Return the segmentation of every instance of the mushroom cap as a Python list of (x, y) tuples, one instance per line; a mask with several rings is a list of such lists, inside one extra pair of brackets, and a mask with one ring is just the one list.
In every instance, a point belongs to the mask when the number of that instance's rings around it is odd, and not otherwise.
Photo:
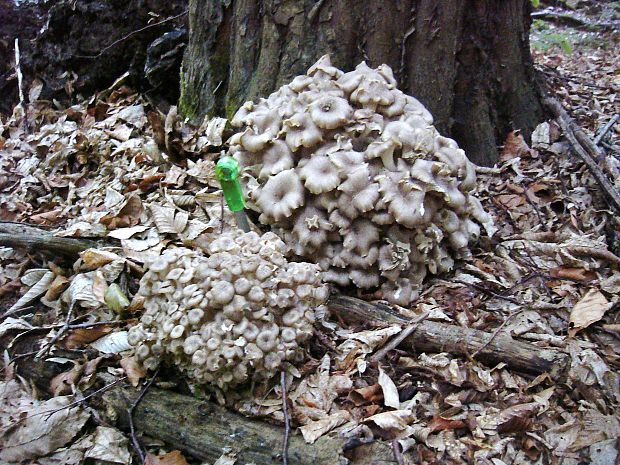
[(294, 210), (295, 210), (304, 204), (304, 190), (299, 177), (293, 168), (283, 171), (268, 179), (261, 191), (257, 196), (256, 203), (266, 217), (276, 221), (280, 221), (291, 216)]
[[(324, 56), (304, 74), (257, 103), (245, 105), (236, 118), (245, 126), (244, 131), (230, 139), (232, 153), (240, 160), (249, 207), (258, 211), (260, 221), (271, 225), (293, 254), (316, 261), (328, 282), (343, 286), (352, 283), (361, 288), (382, 286), (388, 299), (399, 304), (410, 303), (427, 272), (438, 273), (453, 266), (454, 260), (470, 257), (469, 244), (479, 238), (481, 225), (489, 235), (495, 231), (491, 219), (472, 194), (476, 182), (475, 169), (456, 142), (440, 135), (433, 125), (432, 115), (418, 100), (399, 91), (392, 71), (386, 64), (373, 69), (362, 61), (352, 72), (342, 73)], [(246, 295), (275, 302), (285, 302), (274, 287), (271, 276), (260, 284), (260, 292), (249, 289)], [(233, 276), (236, 269), (231, 266), (221, 273)], [(264, 143), (256, 158), (250, 151)], [(285, 354), (289, 349), (283, 344), (279, 349)]]

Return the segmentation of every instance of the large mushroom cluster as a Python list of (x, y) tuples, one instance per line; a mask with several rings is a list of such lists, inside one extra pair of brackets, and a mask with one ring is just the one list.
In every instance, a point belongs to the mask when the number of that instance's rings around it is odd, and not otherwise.
[(328, 288), (321, 282), (319, 266), (307, 263), (288, 262), (284, 255), (286, 246), (274, 233), (267, 233), (262, 236), (251, 232), (243, 234), (225, 233), (209, 245), (209, 256), (186, 248), (167, 249), (149, 268), (141, 280), (139, 293), (145, 298), (144, 305), (145, 310), (140, 322), (129, 331), (128, 341), (134, 346), (136, 358), (147, 368), (152, 369), (164, 361), (177, 365), (189, 378), (198, 383), (217, 384), (222, 390), (251, 378), (262, 379), (272, 377), (285, 361), (298, 363), (304, 355), (299, 345), (311, 335), (315, 312), (328, 298)]
[(491, 219), (471, 192), (476, 184), (475, 168), (454, 140), (441, 136), (434, 127), (431, 114), (418, 100), (398, 90), (391, 69), (384, 64), (373, 70), (363, 62), (352, 72), (344, 73), (332, 65), (325, 55), (304, 74), (257, 103), (246, 102), (233, 117), (232, 124), (245, 129), (231, 137), (230, 152), (240, 163), (249, 206), (260, 213), (260, 222), (269, 225), (299, 257), (311, 259), (321, 266), (324, 281), (343, 286), (351, 284), (363, 289), (381, 287), (385, 299), (404, 306), (413, 300), (427, 272), (436, 273), (451, 270), (455, 259), (470, 257), (469, 243), (478, 240), (481, 224), (492, 234)]

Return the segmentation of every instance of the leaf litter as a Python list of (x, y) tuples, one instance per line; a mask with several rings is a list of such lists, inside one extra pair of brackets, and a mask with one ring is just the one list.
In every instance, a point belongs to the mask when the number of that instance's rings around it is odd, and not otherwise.
[[(458, 264), (453, 273), (430, 280), (422, 296), (401, 314), (492, 332), (499, 331), (544, 348), (551, 346), (569, 353), (571, 362), (561, 380), (519, 373), (502, 364), (488, 367), (472, 356), (392, 350), (376, 363), (370, 357), (405, 329), (401, 326), (348, 326), (332, 316), (316, 330), (324, 334), (311, 342), (305, 366), (287, 369), (292, 421), (309, 444), (326, 434), (364, 441), (376, 439), (397, 440), (408, 463), (540, 464), (614, 463), (617, 458), (620, 350), (617, 309), (620, 292), (618, 217), (610, 213), (590, 172), (571, 153), (553, 120), (539, 125), (530, 147), (517, 131), (507, 137), (497, 169), (480, 171), (477, 194), (499, 227), (492, 241), (483, 237), (472, 259)], [(229, 132), (223, 118), (207, 119), (197, 127), (181, 120), (173, 107), (166, 116), (129, 88), (116, 86), (64, 111), (38, 100), (30, 104), (28, 129), (15, 117), (4, 122), (0, 134), (0, 220), (31, 222), (53, 228), (58, 236), (105, 239), (109, 244), (83, 251), (75, 263), (0, 247), (0, 296), (8, 309), (0, 322), (6, 380), (0, 386), (0, 420), (3, 463), (37, 458), (42, 464), (83, 463), (86, 459), (129, 464), (129, 439), (115, 427), (91, 425), (89, 402), (72, 404), (86, 392), (101, 388), (110, 377), (126, 376), (135, 387), (148, 376), (128, 353), (127, 330), (138, 318), (142, 303), (135, 297), (143, 263), (172, 246), (200, 247), (235, 222), (223, 207), (213, 168)], [(608, 116), (618, 112), (618, 59), (605, 48), (585, 47), (570, 57), (556, 49), (535, 56), (555, 90), (592, 137)], [(226, 394), (205, 394), (244, 414), (282, 423), (281, 390), (273, 383)], [(32, 352), (61, 366), (46, 392), (24, 389), (12, 368), (24, 353), (27, 339)], [(187, 464), (181, 451), (157, 447), (148, 451), (147, 464)], [(616, 128), (606, 142), (612, 155), (619, 141)], [(178, 377), (162, 380), (175, 388), (184, 388)], [(220, 463), (236, 463), (234, 455), (223, 454)]]

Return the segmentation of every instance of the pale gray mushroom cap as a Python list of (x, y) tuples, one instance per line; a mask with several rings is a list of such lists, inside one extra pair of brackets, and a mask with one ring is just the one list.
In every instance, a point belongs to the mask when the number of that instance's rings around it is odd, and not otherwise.
[[(325, 55), (303, 75), (259, 102), (245, 104), (232, 121), (241, 123), (242, 131), (264, 127), (266, 144), (262, 161), (247, 155), (259, 145), (246, 137), (262, 135), (254, 132), (231, 138), (231, 152), (239, 159), (249, 207), (260, 213), (259, 220), (278, 234), (296, 255), (319, 264), (325, 281), (342, 286), (353, 284), (361, 288), (381, 287), (386, 300), (404, 305), (416, 297), (427, 271), (434, 274), (450, 271), (456, 259), (468, 259), (470, 244), (479, 238), (481, 225), (489, 236), (495, 229), (490, 217), (472, 192), (476, 185), (475, 168), (454, 140), (441, 136), (433, 126), (433, 117), (418, 100), (399, 91), (392, 70), (384, 64), (373, 70), (364, 62), (348, 73), (340, 72)], [(270, 117), (277, 110), (282, 120)], [(283, 157), (273, 156), (276, 146)]]
[[(302, 345), (312, 333), (315, 309), (321, 309), (328, 296), (328, 288), (321, 282), (319, 266), (307, 263), (297, 262), (289, 263), (284, 255), (287, 247), (274, 233), (267, 233), (261, 236), (253, 232), (243, 234), (236, 232), (221, 235), (209, 245), (209, 257), (197, 251), (182, 248), (166, 250), (149, 268), (141, 280), (140, 293), (145, 298), (145, 311), (139, 323), (129, 330), (128, 340), (135, 348), (135, 356), (147, 369), (155, 368), (161, 361), (175, 364), (192, 382), (212, 384), (222, 389), (247, 381), (251, 377), (258, 380), (271, 378), (285, 361), (293, 363), (303, 359)], [(205, 280), (202, 276), (210, 270), (215, 278)], [(176, 290), (172, 293), (159, 291), (167, 287)], [(157, 284), (166, 282), (164, 287)]]

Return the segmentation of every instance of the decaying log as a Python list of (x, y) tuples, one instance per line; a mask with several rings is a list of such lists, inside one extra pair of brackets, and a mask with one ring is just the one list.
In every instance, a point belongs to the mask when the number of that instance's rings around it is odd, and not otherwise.
[[(284, 428), (241, 416), (211, 402), (151, 387), (135, 410), (133, 418), (138, 432), (161, 440), (195, 458), (213, 463), (225, 452), (236, 453), (237, 463), (274, 464), (281, 463), (282, 442), (284, 437)], [(345, 458), (346, 439), (323, 436), (313, 444), (306, 444), (299, 433), (290, 436), (288, 455), (290, 463), (296, 465), (337, 465), (342, 463), (351, 463), (362, 465), (386, 465), (396, 463), (388, 445), (378, 441), (346, 451), (349, 462)], [(108, 412), (114, 412), (121, 428), (128, 428), (128, 408), (139, 392), (129, 386), (113, 386), (102, 396)]]
[[(532, 344), (516, 340), (509, 335), (501, 332), (495, 335), (484, 331), (425, 320), (420, 322), (416, 330), (404, 340), (399, 347), (417, 352), (447, 352), (454, 355), (469, 356), (477, 352), (476, 358), (490, 366), (503, 362), (516, 371), (533, 374), (549, 373), (552, 378), (558, 378), (567, 367), (569, 359), (567, 354), (555, 349), (538, 347)], [(373, 304), (352, 297), (334, 296), (329, 300), (329, 308), (346, 322), (371, 324), (377, 326), (389, 324), (406, 324), (410, 322), (390, 306), (377, 303)]]
[[(228, 410), (210, 401), (150, 386), (133, 413), (133, 422), (138, 434), (160, 440), (189, 456), (212, 464), (225, 452), (235, 452), (238, 464), (282, 464), (281, 456), (284, 437), (284, 428), (261, 420), (248, 418)], [(389, 445), (379, 441), (368, 444), (361, 444), (328, 435), (321, 437), (313, 444), (306, 444), (299, 431), (289, 436), (288, 456), (290, 465), (336, 465), (348, 463), (358, 465), (392, 465), (396, 463)], [(119, 428), (129, 432), (128, 408), (142, 392), (125, 382), (110, 386), (102, 395), (91, 398), (86, 402), (115, 421)], [(39, 359), (28, 358), (18, 362), (17, 373), (45, 392), (49, 392), (51, 378), (62, 371), (59, 364)]]
[(565, 135), (569, 141), (575, 152), (584, 162), (605, 194), (611, 206), (620, 212), (620, 194), (596, 162), (603, 157), (599, 149), (590, 139), (574, 122), (559, 102), (553, 98), (548, 98), (544, 101), (546, 106), (557, 119)]
[(96, 241), (78, 238), (54, 236), (52, 232), (37, 227), (19, 223), (5, 222), (0, 222), (0, 246), (5, 246), (23, 249), (34, 252), (41, 252), (51, 255), (61, 255), (67, 258), (76, 258), (79, 253), (84, 250), (103, 245)]

